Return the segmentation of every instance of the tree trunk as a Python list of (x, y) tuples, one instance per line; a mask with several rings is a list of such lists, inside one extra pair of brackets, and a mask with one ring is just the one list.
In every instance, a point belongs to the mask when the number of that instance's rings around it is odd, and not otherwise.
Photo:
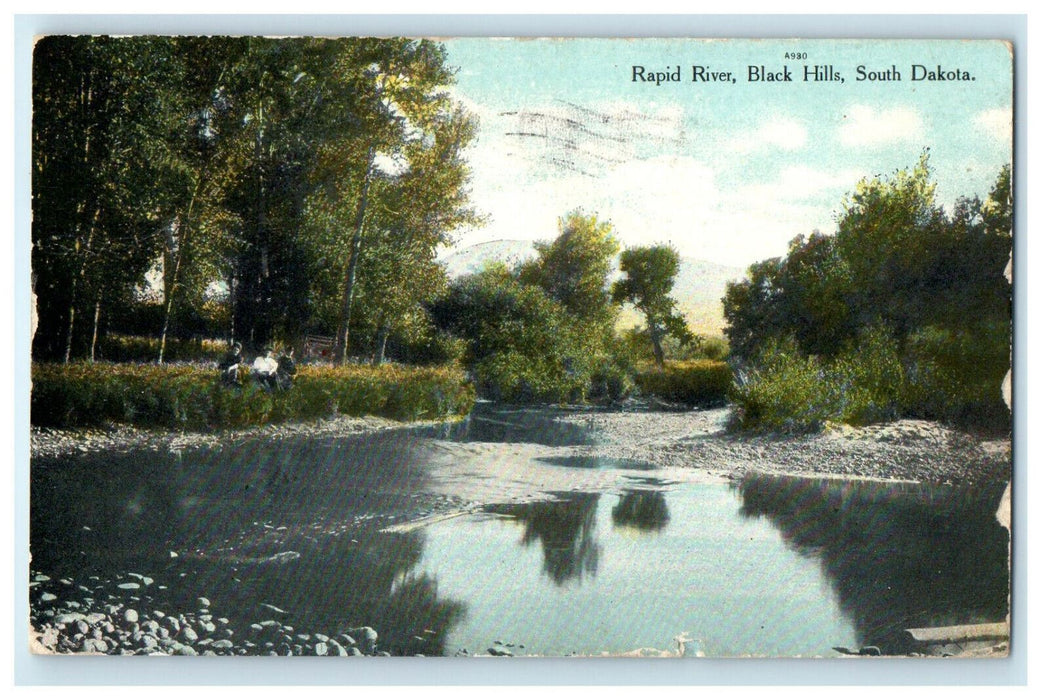
[(94, 313), (92, 334), (89, 359), (91, 363), (94, 363), (96, 358), (96, 349), (97, 345), (101, 303), (99, 294), (96, 298)]
[(384, 361), (387, 343), (390, 333), (390, 327), (388, 323), (384, 323), (380, 325), (377, 333), (375, 349), (372, 362), (373, 366), (381, 366)]
[(657, 365), (661, 368), (664, 366), (665, 356), (661, 344), (661, 333), (657, 323), (653, 320), (649, 318), (648, 323), (649, 332)]
[(347, 264), (343, 288), (343, 295), (339, 328), (336, 338), (335, 359), (340, 364), (346, 364), (348, 357), (348, 348), (352, 301), (363, 232), (373, 165), (375, 154), (375, 146), (369, 148), (362, 189), (355, 217), (354, 233), (351, 242), (350, 256)]
[(86, 273), (89, 255), (93, 241), (93, 237), (100, 214), (100, 208), (96, 208), (88, 229), (86, 240), (84, 246), (83, 257), (78, 271), (71, 282), (69, 313), (64, 356), (64, 363), (69, 364), (71, 357), (76, 313), (77, 295), (79, 283), (84, 277)]

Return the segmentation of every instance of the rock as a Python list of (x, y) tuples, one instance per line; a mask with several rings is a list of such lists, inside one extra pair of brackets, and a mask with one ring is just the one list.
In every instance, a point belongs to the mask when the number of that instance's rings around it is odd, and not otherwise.
[(54, 649), (57, 645), (59, 640), (59, 633), (57, 629), (48, 625), (40, 634), (39, 640), (42, 645), (50, 649)]
[(131, 582), (125, 582), (117, 585), (118, 588), (125, 590), (137, 590), (141, 588), (141, 586), (139, 583)]
[(313, 647), (314, 655), (319, 656), (327, 656), (329, 652), (328, 644), (319, 640)]
[(197, 599), (197, 603), (200, 608), (210, 608), (211, 604), (208, 598), (204, 597), (200, 597)]
[(185, 656), (198, 656), (198, 652), (189, 645), (177, 644), (171, 650), (174, 655)]
[(336, 636), (336, 640), (340, 642), (343, 646), (348, 647), (354, 647), (358, 645), (354, 638), (347, 634), (343, 633)]
[(199, 639), (198, 634), (189, 626), (184, 626), (179, 633), (179, 638), (181, 641), (190, 643), (195, 642)]
[(879, 647), (871, 645), (861, 647), (859, 651), (859, 655), (866, 656), (882, 656), (881, 651)]
[(49, 602), (57, 600), (57, 596), (53, 594), (48, 592), (41, 593), (40, 600), (42, 602)]
[(172, 633), (178, 633), (181, 629), (182, 625), (180, 621), (176, 618), (172, 616), (167, 616), (164, 621), (168, 630), (169, 629)]
[(345, 648), (337, 642), (332, 639), (327, 642), (329, 650), (329, 655), (334, 656), (345, 657), (349, 655)]
[(159, 644), (158, 640), (154, 636), (144, 633), (138, 643), (140, 648), (148, 650), (157, 648)]
[(218, 649), (232, 649), (233, 645), (232, 641), (226, 639), (222, 640), (218, 640), (213, 643), (211, 647)]
[(505, 657), (513, 656), (513, 652), (504, 646), (500, 644), (496, 644), (489, 648), (488, 647), (487, 653), (492, 656), (496, 656)]
[(123, 618), (125, 622), (132, 623), (137, 623), (139, 620), (139, 616), (137, 611), (129, 608), (124, 611)]
[(347, 633), (359, 641), (358, 646), (362, 648), (366, 652), (370, 653), (375, 649), (378, 638), (377, 632), (372, 627), (361, 627), (348, 630)]
[(109, 647), (107, 643), (100, 639), (89, 638), (82, 641), (81, 651), (85, 653), (100, 653), (104, 654), (109, 651)]

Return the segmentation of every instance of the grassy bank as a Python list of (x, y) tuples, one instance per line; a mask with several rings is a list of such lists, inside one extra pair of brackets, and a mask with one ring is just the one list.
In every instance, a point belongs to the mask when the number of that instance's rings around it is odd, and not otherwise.
[(133, 364), (77, 363), (68, 365), (35, 363), (32, 369), (31, 421), (33, 425), (69, 428), (116, 422), (138, 426), (201, 431), (328, 417), (373, 415), (401, 420), (431, 419), (468, 413), (475, 399), (474, 390), (457, 368), (362, 367), (301, 367), (293, 388), (285, 392), (269, 392), (247, 381), (243, 387), (230, 388), (219, 383), (217, 370), (193, 366), (164, 366)]
[(667, 361), (661, 369), (655, 366), (641, 369), (635, 374), (635, 382), (640, 395), (655, 397), (665, 401), (693, 406), (706, 406), (719, 405), (725, 402), (732, 383), (732, 372), (725, 361), (704, 359), (685, 361)]

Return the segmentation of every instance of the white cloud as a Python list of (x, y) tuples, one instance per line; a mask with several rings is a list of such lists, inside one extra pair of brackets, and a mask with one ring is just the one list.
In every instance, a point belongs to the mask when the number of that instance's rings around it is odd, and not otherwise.
[(789, 151), (798, 150), (806, 144), (808, 137), (808, 132), (804, 125), (794, 120), (786, 119), (773, 119), (763, 124), (757, 129), (736, 136), (729, 141), (728, 147), (731, 151), (739, 153), (751, 153), (766, 148), (775, 148)]
[(877, 110), (867, 105), (854, 105), (846, 110), (843, 116), (843, 123), (838, 128), (839, 141), (846, 147), (859, 148), (878, 146), (894, 142), (908, 142), (917, 140), (922, 136), (923, 128), (922, 118), (914, 109), (900, 108)]
[(977, 126), (997, 140), (1004, 142), (1011, 142), (1013, 126), (1013, 116), (1011, 108), (992, 108), (979, 113), (974, 119)]

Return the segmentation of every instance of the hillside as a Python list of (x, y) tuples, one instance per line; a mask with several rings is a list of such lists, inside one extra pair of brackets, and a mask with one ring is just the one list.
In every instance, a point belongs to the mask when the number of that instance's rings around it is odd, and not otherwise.
[[(674, 288), (674, 294), (682, 311), (695, 331), (703, 335), (713, 335), (722, 333), (724, 323), (721, 302), (727, 282), (744, 278), (746, 271), (742, 268), (730, 267), (691, 257), (682, 257), (680, 270)], [(479, 271), (487, 261), (504, 261), (512, 266), (534, 257), (535, 253), (532, 242), (516, 240), (496, 240), (453, 250), (440, 257), (452, 279)], [(624, 309), (620, 322), (621, 326), (628, 327), (642, 324), (640, 315), (630, 307)]]

